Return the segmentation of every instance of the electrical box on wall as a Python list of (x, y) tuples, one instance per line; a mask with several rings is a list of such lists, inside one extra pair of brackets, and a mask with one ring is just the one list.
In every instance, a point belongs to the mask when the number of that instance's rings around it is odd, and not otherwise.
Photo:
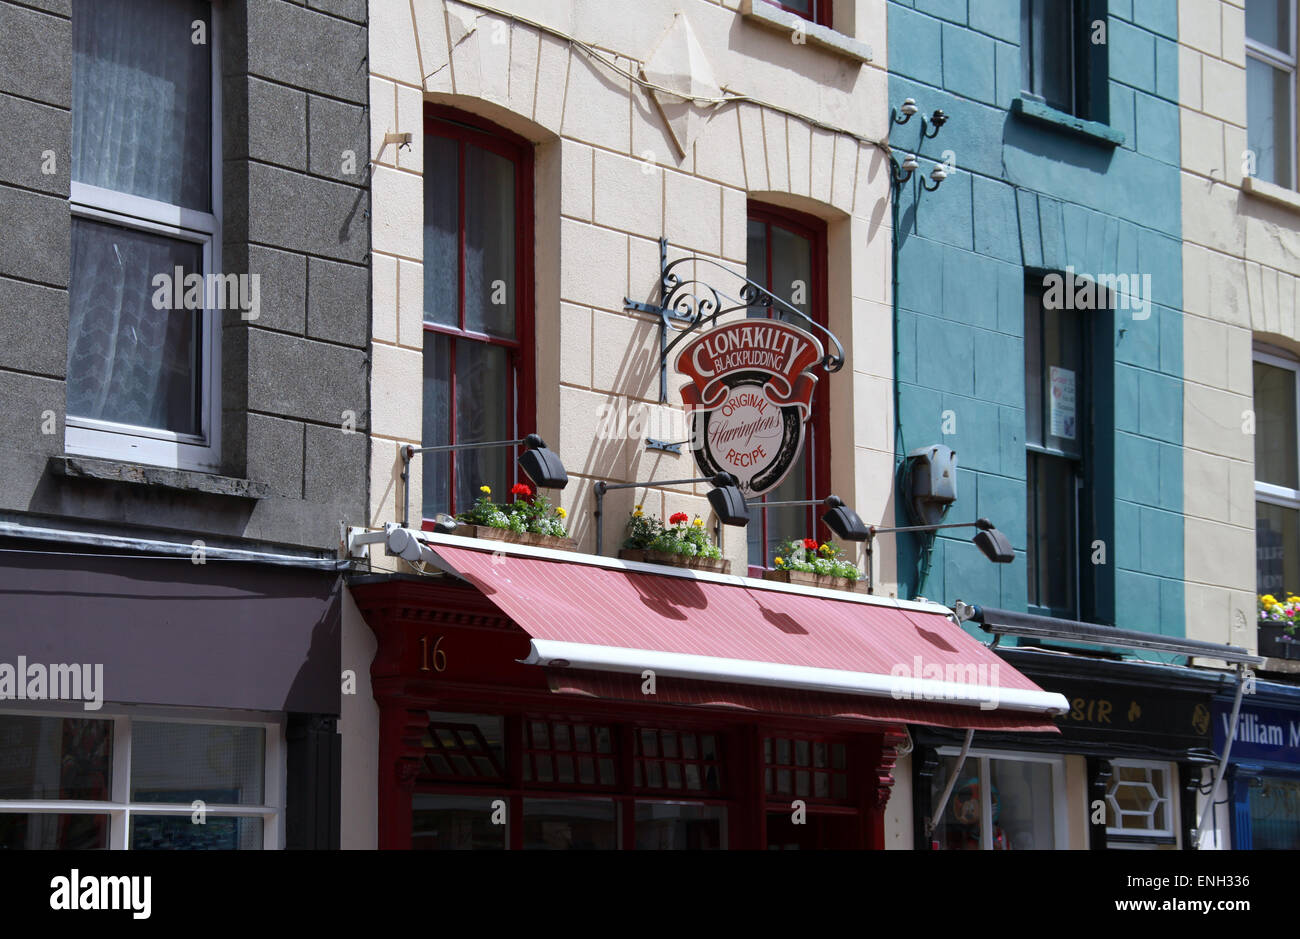
[(933, 445), (912, 450), (908, 455), (907, 464), (904, 468), (904, 479), (908, 487), (907, 510), (913, 523), (919, 525), (935, 525), (941, 522), (949, 506), (957, 500), (957, 460), (955, 451), (945, 445)]

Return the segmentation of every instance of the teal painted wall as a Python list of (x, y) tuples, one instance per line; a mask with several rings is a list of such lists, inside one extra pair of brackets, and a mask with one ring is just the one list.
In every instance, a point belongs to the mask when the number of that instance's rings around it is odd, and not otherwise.
[[(898, 431), (895, 456), (931, 443), (945, 443), (959, 453), (959, 491), (949, 522), (988, 516), (1014, 541), (1018, 559), (1011, 565), (991, 565), (970, 542), (967, 529), (936, 538), (922, 595), (951, 605), (956, 599), (1022, 611), (1027, 606), (1023, 294), (1027, 272), (1150, 274), (1150, 318), (1117, 309), (1100, 328), (1097, 354), (1112, 363), (1097, 390), (1100, 486), (1098, 518), (1080, 526), (1107, 545), (1096, 619), (1127, 628), (1183, 636), (1182, 277), (1176, 0), (1111, 0), (1106, 18), (1108, 127), (1125, 135), (1117, 147), (1012, 113), (1012, 103), (1021, 93), (1020, 0), (889, 0), (888, 25), (891, 106), (913, 97), (925, 115), (941, 107), (951, 118), (935, 139), (920, 141), (919, 119), (892, 129), (895, 153), (918, 152), (923, 167), (899, 195)], [(909, 597), (917, 588), (917, 538), (899, 538), (900, 594)], [(950, 149), (959, 171), (934, 192), (921, 192), (919, 182)], [(943, 434), (943, 412), (952, 411), (957, 433)]]

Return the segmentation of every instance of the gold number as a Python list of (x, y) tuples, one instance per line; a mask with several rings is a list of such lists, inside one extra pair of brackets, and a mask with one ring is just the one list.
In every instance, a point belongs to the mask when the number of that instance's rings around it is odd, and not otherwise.
[(433, 646), (432, 669), (429, 664), (430, 660), (427, 635), (420, 638), (421, 652), (421, 671), (435, 671), (440, 672), (445, 671), (447, 664), (446, 654), (439, 647), (443, 637), (438, 637)]

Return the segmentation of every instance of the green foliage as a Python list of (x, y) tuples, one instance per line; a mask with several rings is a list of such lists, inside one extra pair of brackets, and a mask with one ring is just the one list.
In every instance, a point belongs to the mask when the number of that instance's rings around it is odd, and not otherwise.
[(525, 493), (522, 483), (512, 493), (513, 501), (507, 504), (497, 504), (491, 498), (491, 491), (487, 486), (480, 487), (481, 494), (470, 508), (456, 516), (459, 522), (512, 531), (518, 535), (527, 532), (558, 537), (569, 537), (563, 520), (565, 513), (562, 508), (554, 507), (546, 496), (539, 493), (533, 494), (530, 486)]
[(627, 549), (651, 550), (693, 558), (721, 559), (721, 550), (710, 542), (704, 523), (698, 517), (688, 522), (682, 512), (674, 516), (677, 520), (666, 524), (655, 518), (644, 514), (638, 505), (628, 519), (623, 547)]
[(790, 570), (842, 578), (856, 582), (862, 574), (854, 564), (842, 558), (840, 548), (831, 542), (822, 543), (813, 549), (805, 546), (814, 539), (787, 540), (778, 546), (774, 564), (776, 570)]

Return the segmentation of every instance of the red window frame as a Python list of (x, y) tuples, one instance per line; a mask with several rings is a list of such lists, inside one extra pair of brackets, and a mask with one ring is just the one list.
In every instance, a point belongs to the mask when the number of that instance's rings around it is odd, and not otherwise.
[[(425, 108), (425, 135), (457, 140), (459, 148), (458, 172), (459, 284), (457, 328), (423, 321), (423, 331), (442, 334), (454, 340), (468, 340), (507, 348), (514, 393), (509, 432), (511, 439), (519, 439), (535, 427), (535, 404), (533, 236), (534, 172), (533, 146), (530, 141), (476, 116), (448, 106), (429, 104)], [(515, 339), (506, 339), (465, 329), (465, 145), (479, 146), (512, 162), (515, 167), (515, 209), (516, 231), (515, 254)], [(448, 393), (450, 407), (449, 444), (456, 444), (456, 341), (449, 342)], [(456, 461), (453, 453), (449, 461), (449, 509), (453, 514), (464, 509), (456, 504)], [(432, 520), (424, 519), (421, 504), (422, 528), (432, 529)], [(519, 482), (517, 469), (511, 461), (512, 482)]]
[[(822, 219), (793, 210), (750, 201), (748, 205), (748, 220), (767, 225), (765, 269), (768, 281), (760, 286), (779, 296), (771, 283), (772, 226), (780, 227), (806, 238), (811, 246), (811, 269), (813, 274), (810, 294), (812, 319), (822, 327), (828, 326), (827, 298), (828, 284), (826, 225)], [(807, 461), (808, 470), (805, 499), (825, 498), (830, 491), (830, 426), (826, 379), (823, 373), (813, 396), (813, 413), (806, 428), (804, 451), (800, 459)], [(752, 514), (750, 525), (760, 525), (763, 554), (756, 565), (750, 558), (749, 574), (759, 577), (764, 569), (770, 569), (766, 549), (768, 542), (768, 512), (760, 511)], [(818, 507), (810, 506), (805, 511), (808, 532), (821, 541), (831, 538), (830, 530), (819, 521)], [(817, 334), (817, 338), (825, 344), (825, 334)], [(765, 495), (750, 501), (766, 502)], [(807, 328), (806, 324), (796, 323), (801, 328)]]
[(816, 24), (832, 29), (833, 0), (810, 0), (812, 15), (810, 16), (778, 0), (765, 0), (770, 4)]

